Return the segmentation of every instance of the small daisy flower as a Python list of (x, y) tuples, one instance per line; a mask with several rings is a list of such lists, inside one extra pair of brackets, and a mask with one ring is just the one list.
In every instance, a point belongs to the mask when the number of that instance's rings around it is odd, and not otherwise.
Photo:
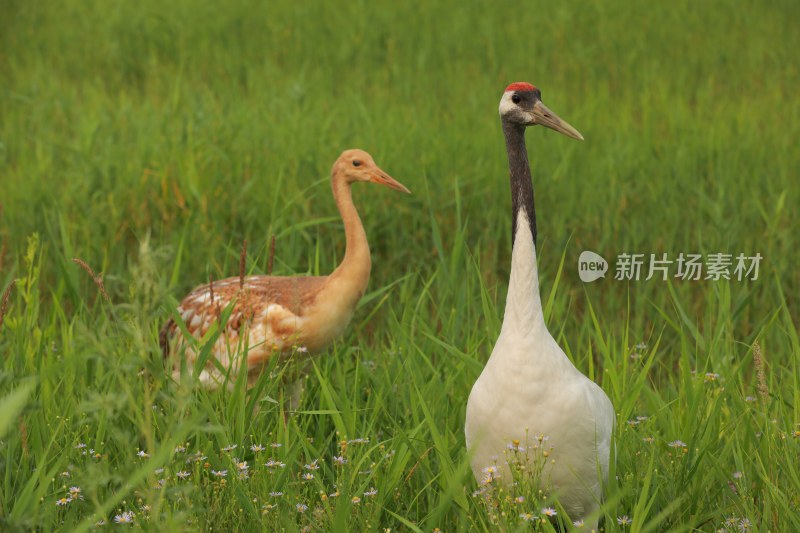
[(296, 351), (300, 353), (308, 353), (308, 348), (305, 346), (301, 345), (296, 348)]
[(348, 441), (348, 444), (364, 444), (369, 443), (369, 439), (367, 438), (357, 438)]
[(351, 498), (351, 502), (354, 504), (358, 504), (361, 502), (361, 498), (357, 496), (355, 496)]
[(143, 450), (139, 450), (136, 454), (138, 457), (143, 458), (149, 458), (150, 456), (148, 453)]
[(127, 511), (115, 516), (114, 519), (115, 523), (120, 524), (124, 524), (133, 523), (135, 514), (131, 511)]
[(525, 452), (525, 448), (520, 444), (520, 441), (515, 439), (507, 445), (507, 449), (514, 452), (523, 453)]
[(186, 451), (186, 447), (179, 445), (175, 447), (174, 452), (175, 453), (185, 453)]
[(335, 498), (339, 496), (340, 495), (339, 491), (334, 491), (336, 492), (330, 493), (329, 492), (328, 497), (331, 498)]
[(302, 479), (308, 481), (314, 479), (314, 474), (307, 472), (302, 475)]
[(520, 504), (524, 503), (525, 499), (524, 496), (518, 496), (514, 498), (514, 502), (518, 504)]
[(315, 470), (319, 469), (318, 460), (315, 460), (309, 464), (305, 464), (304, 467), (306, 469), (311, 470)]
[(533, 513), (524, 513), (520, 514), (520, 519), (524, 521), (533, 521), (537, 519), (538, 518), (537, 516), (532, 514)]
[(740, 532), (747, 532), (752, 530), (752, 525), (750, 520), (746, 518), (743, 518), (738, 524), (738, 528)]
[(87, 447), (88, 446), (84, 443), (79, 443), (73, 447), (76, 449), (83, 449)]
[(147, 504), (145, 504), (141, 506), (140, 509), (143, 513), (149, 513), (151, 510), (151, 506)]
[(557, 513), (555, 509), (551, 507), (546, 507), (541, 510), (542, 514), (549, 517), (553, 517), (557, 515)]
[(178, 478), (179, 478), (183, 480), (187, 479), (191, 474), (190, 472), (186, 471), (180, 471), (175, 474)]
[(677, 448), (683, 448), (687, 446), (687, 444), (680, 440), (675, 440), (668, 443), (669, 448), (670, 447)]
[(735, 479), (740, 479), (743, 477), (743, 473), (741, 471), (737, 471), (732, 473), (732, 477)]
[(495, 465), (485, 467), (482, 471), (484, 475), (483, 482), (485, 484), (491, 483), (491, 482), (500, 477), (498, 469)]
[(707, 382), (711, 382), (716, 381), (719, 379), (719, 373), (707, 372), (704, 376), (704, 380)]
[(278, 448), (283, 446), (283, 444), (282, 443), (274, 442), (269, 445), (273, 448)]
[(580, 520), (576, 520), (573, 522), (573, 526), (582, 528), (585, 524), (583, 519), (578, 519)]
[(82, 491), (82, 489), (78, 486), (73, 486), (68, 489), (70, 494), (73, 498), (79, 497)]
[(207, 456), (203, 455), (202, 451), (198, 451), (187, 458), (186, 461), (187, 464), (193, 462), (199, 462), (203, 461), (207, 459)]
[(254, 444), (250, 446), (250, 450), (256, 453), (263, 451), (266, 449), (265, 447), (259, 444)]
[(653, 443), (655, 441), (654, 437), (650, 436), (648, 436), (642, 438), (642, 441), (649, 444)]
[(239, 462), (239, 461), (235, 459), (235, 462), (237, 470), (241, 472), (247, 472), (249, 468), (249, 466), (247, 461), (243, 461)]
[(348, 462), (347, 459), (342, 456), (333, 456), (333, 459), (332, 459), (335, 464), (340, 466), (345, 464)]
[(364, 492), (364, 496), (367, 497), (371, 497), (377, 495), (378, 491), (378, 490), (373, 487), (371, 487), (369, 491)]
[(632, 524), (632, 519), (631, 519), (626, 515), (622, 515), (624, 516), (619, 516), (617, 517), (617, 521), (618, 525), (625, 526)]
[(303, 513), (308, 509), (308, 505), (301, 503), (297, 503), (296, 505), (296, 509), (299, 513)]
[(228, 472), (227, 470), (223, 470), (217, 471), (212, 469), (211, 472), (215, 477), (218, 477), (222, 478), (226, 477)]
[(269, 495), (271, 497), (277, 498), (283, 496), (284, 493), (279, 491), (272, 491), (274, 492), (270, 492)]
[(238, 446), (237, 444), (233, 444), (222, 448), (221, 451), (226, 452), (230, 452), (237, 448)]
[(56, 500), (55, 505), (61, 507), (68, 505), (69, 503), (73, 501), (73, 497), (67, 496)]

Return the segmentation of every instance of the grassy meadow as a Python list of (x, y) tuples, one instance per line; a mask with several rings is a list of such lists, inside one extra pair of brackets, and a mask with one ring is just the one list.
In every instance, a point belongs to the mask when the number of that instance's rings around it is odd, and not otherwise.
[[(799, 4), (795, 2), (416, 2), (96, 1), (34, 2), (0, 1), (0, 292), (12, 285), (0, 313), (0, 531), (81, 531), (125, 527), (155, 531), (554, 531), (541, 509), (561, 509), (548, 496), (521, 485), (515, 492), (480, 488), (470, 473), (463, 435), (465, 402), (500, 330), (510, 259), (510, 205), (507, 162), (496, 105), (511, 81), (531, 81), (541, 88), (544, 102), (586, 137), (582, 144), (539, 127), (527, 131), (536, 192), (542, 296), (549, 329), (576, 366), (602, 386), (617, 409), (616, 450), (603, 511), (605, 531), (800, 531), (800, 283), (796, 212), (800, 202)], [(329, 187), (330, 166), (342, 150), (355, 147), (369, 151), (381, 167), (412, 190), (411, 197), (369, 184), (352, 187), (373, 253), (371, 286), (345, 335), (312, 363), (299, 409), (289, 412), (277, 362), (251, 391), (207, 392), (172, 380), (158, 348), (158, 331), (180, 298), (199, 282), (238, 275), (240, 249), (247, 239), (247, 273), (266, 273), (275, 238), (274, 275), (330, 273), (344, 254), (344, 235)], [(611, 261), (620, 253), (763, 255), (758, 280), (614, 280), (613, 268), (605, 278), (585, 285), (578, 277), (578, 255), (592, 249)], [(102, 274), (103, 291), (73, 257)]]

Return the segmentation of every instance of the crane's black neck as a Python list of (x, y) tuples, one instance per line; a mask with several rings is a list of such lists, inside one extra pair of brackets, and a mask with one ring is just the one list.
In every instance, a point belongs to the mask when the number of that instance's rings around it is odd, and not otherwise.
[(524, 136), (526, 127), (504, 120), (502, 121), (510, 170), (510, 184), (512, 200), (512, 249), (517, 232), (517, 224), (520, 211), (525, 211), (530, 226), (534, 247), (536, 246), (537, 236), (535, 207), (534, 202), (534, 193), (532, 184), (531, 173)]

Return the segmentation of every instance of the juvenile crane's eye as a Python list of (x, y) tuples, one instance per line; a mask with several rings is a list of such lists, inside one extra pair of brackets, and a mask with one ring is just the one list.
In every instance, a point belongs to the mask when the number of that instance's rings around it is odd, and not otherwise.
[(362, 164), (360, 160), (352, 160), (354, 161), (352, 163), (354, 167), (358, 167)]
[(513, 94), (511, 98), (513, 103), (518, 104), (521, 102), (521, 98), (519, 95), (515, 94)]

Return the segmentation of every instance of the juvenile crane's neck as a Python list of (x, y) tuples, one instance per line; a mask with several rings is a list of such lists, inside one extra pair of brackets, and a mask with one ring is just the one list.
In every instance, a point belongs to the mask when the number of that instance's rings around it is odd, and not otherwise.
[(540, 297), (536, 250), (536, 220), (533, 189), (523, 127), (503, 121), (503, 125), (510, 170), (510, 184), (512, 200), (512, 263), (503, 326), (503, 330), (513, 331), (519, 334), (536, 332), (539, 326), (544, 326), (544, 321)]
[(352, 287), (363, 293), (369, 280), (371, 265), (370, 251), (365, 231), (357, 211), (353, 203), (350, 183), (333, 175), (332, 182), (333, 195), (344, 225), (346, 238), (346, 248), (343, 260), (330, 277), (347, 282)]

